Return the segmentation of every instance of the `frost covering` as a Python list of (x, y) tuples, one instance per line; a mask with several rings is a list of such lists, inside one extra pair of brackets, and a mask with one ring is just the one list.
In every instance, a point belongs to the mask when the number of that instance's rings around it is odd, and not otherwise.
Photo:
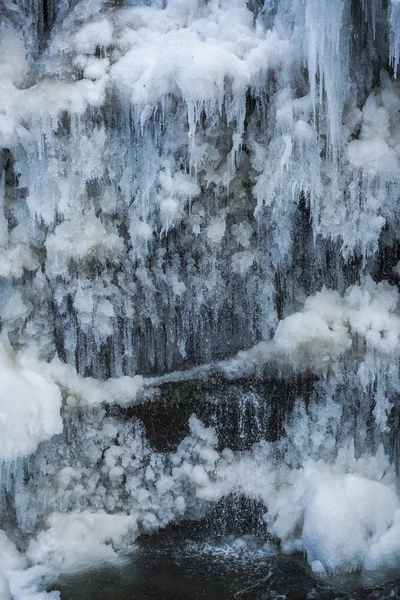
[[(39, 579), (47, 570), (74, 569), (94, 561), (114, 559), (139, 536), (186, 518), (202, 518), (214, 504), (230, 495), (243, 495), (265, 505), (265, 529), (286, 552), (305, 552), (316, 576), (358, 570), (367, 573), (399, 567), (399, 501), (397, 497), (400, 321), (399, 304), (400, 87), (397, 78), (400, 53), (400, 2), (371, 0), (153, 0), (0, 0), (0, 528), (0, 596), (25, 599), (41, 593)], [(234, 391), (230, 403), (240, 436), (221, 448), (219, 408), (227, 399), (217, 388), (204, 399), (216, 408), (212, 420), (200, 400), (186, 432), (173, 449), (155, 451), (135, 413), (164, 400), (170, 385), (188, 389), (188, 405), (195, 385), (217, 379)]]
[(39, 373), (24, 367), (20, 368), (14, 366), (2, 347), (0, 350), (0, 461), (11, 461), (30, 454), (35, 451), (39, 443), (62, 431), (62, 420), (60, 415), (61, 403), (61, 394), (58, 387)]

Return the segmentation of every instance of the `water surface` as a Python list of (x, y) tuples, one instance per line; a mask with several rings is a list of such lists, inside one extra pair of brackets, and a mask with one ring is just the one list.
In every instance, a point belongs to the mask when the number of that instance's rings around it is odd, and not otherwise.
[(172, 529), (139, 540), (137, 550), (128, 556), (123, 564), (107, 565), (73, 575), (62, 575), (53, 587), (61, 591), (61, 600), (204, 600), (373, 600), (400, 599), (400, 581), (388, 580), (373, 587), (363, 587), (358, 577), (354, 576), (325, 581), (316, 580), (302, 557), (290, 557), (280, 554), (274, 546), (255, 536), (222, 536), (214, 538), (198, 533), (184, 537), (180, 528)]

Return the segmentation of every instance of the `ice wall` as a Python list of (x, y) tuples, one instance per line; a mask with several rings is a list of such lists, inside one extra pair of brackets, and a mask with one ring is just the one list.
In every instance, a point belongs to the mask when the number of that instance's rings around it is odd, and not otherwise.
[[(346, 267), (352, 260), (371, 261), (384, 227), (395, 226), (398, 149), (396, 140), (397, 88), (375, 57), (387, 31), (381, 24), (383, 10), (354, 16), (349, 2), (284, 2), (253, 7), (240, 1), (124, 5), (108, 2), (3, 4), (1, 137), (4, 169), (3, 275), (14, 283), (4, 291), (5, 316), (7, 335), (28, 345), (34, 339), (45, 360), (56, 354), (85, 374), (101, 378), (125, 374), (161, 372), (228, 356), (271, 335), (279, 318), (299, 307), (299, 299), (327, 284), (342, 291), (353, 280)], [(310, 281), (295, 245), (298, 237), (305, 235), (300, 252), (319, 266)], [(349, 31), (356, 26), (367, 39), (363, 48), (353, 47)], [(357, 65), (353, 81), (349, 65)], [(336, 264), (327, 265), (328, 254)]]
[[(395, 543), (395, 472), (398, 468), (398, 360), (400, 336), (398, 282), (400, 276), (399, 225), (400, 90), (398, 82), (400, 4), (395, 0), (264, 0), (125, 0), (0, 0), (0, 372), (0, 398), (2, 518), (11, 537), (34, 536), (26, 554), (30, 563), (62, 563), (72, 521), (74, 538), (85, 540), (76, 556), (109, 557), (144, 531), (151, 531), (177, 519), (203, 515), (212, 503), (230, 493), (242, 493), (265, 503), (269, 513), (266, 525), (288, 550), (305, 550), (318, 573), (390, 564), (399, 553)], [(278, 431), (274, 449), (252, 450), (249, 456), (222, 451), (213, 435), (194, 419), (191, 434), (173, 454), (155, 453), (143, 438), (140, 422), (111, 418), (112, 407), (158, 400), (157, 386), (217, 375), (230, 381), (278, 381), (295, 389), (290, 402), (282, 397), (281, 424), (267, 423)], [(357, 519), (359, 536), (350, 557), (342, 557), (340, 542), (322, 550), (319, 536), (330, 520), (312, 507), (331, 494), (351, 499), (340, 511), (344, 523)], [(353, 490), (358, 475), (366, 495), (381, 494), (386, 516), (368, 534), (365, 525), (373, 508), (359, 509)], [(304, 460), (326, 464), (309, 480)], [(254, 488), (239, 479), (244, 463), (253, 474)], [(296, 514), (286, 515), (288, 498), (295, 501)], [(267, 462), (278, 453), (280, 462), (268, 471)], [(257, 397), (257, 406), (270, 404), (266, 393)], [(243, 416), (251, 396), (244, 396), (239, 413)], [(305, 495), (311, 507), (308, 514), (299, 499)], [(309, 382), (307, 398), (302, 393), (301, 379)], [(111, 530), (115, 532), (114, 546), (107, 545)]]

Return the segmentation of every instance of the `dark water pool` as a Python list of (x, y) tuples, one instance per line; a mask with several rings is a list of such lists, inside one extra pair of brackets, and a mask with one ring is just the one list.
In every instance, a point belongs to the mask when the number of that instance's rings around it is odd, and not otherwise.
[(129, 556), (123, 564), (103, 566), (77, 574), (60, 576), (53, 588), (61, 590), (61, 600), (268, 600), (369, 600), (400, 599), (400, 580), (391, 579), (372, 587), (363, 587), (356, 577), (327, 582), (315, 580), (302, 557), (289, 557), (279, 554), (272, 545), (265, 545), (261, 538), (243, 536), (235, 540), (234, 536), (206, 539), (198, 533), (194, 536), (182, 536), (182, 531), (169, 530), (139, 541), (137, 550)]

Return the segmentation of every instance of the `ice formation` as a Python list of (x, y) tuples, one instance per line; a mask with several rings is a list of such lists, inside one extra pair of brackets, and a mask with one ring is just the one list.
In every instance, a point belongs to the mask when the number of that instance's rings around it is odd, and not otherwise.
[(49, 439), (54, 435), (61, 433), (63, 426), (60, 414), (61, 404), (61, 394), (58, 387), (38, 372), (24, 368), (19, 369), (15, 367), (5, 353), (4, 349), (0, 348), (1, 357), (0, 372), (0, 421), (1, 425), (0, 460), (9, 462), (32, 453), (36, 450), (40, 442)]
[[(318, 577), (338, 572), (392, 570), (400, 565), (400, 504), (397, 496), (400, 326), (399, 297), (400, 86), (397, 79), (400, 56), (400, 1), (369, 0), (0, 0), (0, 577), (0, 598), (46, 597), (38, 582), (43, 574), (114, 559), (131, 547), (137, 536), (187, 518), (202, 518), (215, 503), (231, 494), (243, 495), (265, 505), (265, 534), (273, 535), (284, 552), (304, 552)], [(184, 386), (217, 377), (238, 391), (245, 380), (249, 391), (240, 393), (238, 426), (244, 440), (250, 413), (258, 438), (244, 449), (222, 448), (216, 431), (202, 414), (201, 401), (189, 421), (189, 431), (172, 450), (154, 450), (143, 427), (130, 411), (158, 402), (164, 385)], [(274, 412), (269, 385), (281, 391), (280, 409)], [(264, 392), (252, 391), (254, 382), (265, 382)], [(222, 404), (222, 393), (215, 389), (212, 402)]]

